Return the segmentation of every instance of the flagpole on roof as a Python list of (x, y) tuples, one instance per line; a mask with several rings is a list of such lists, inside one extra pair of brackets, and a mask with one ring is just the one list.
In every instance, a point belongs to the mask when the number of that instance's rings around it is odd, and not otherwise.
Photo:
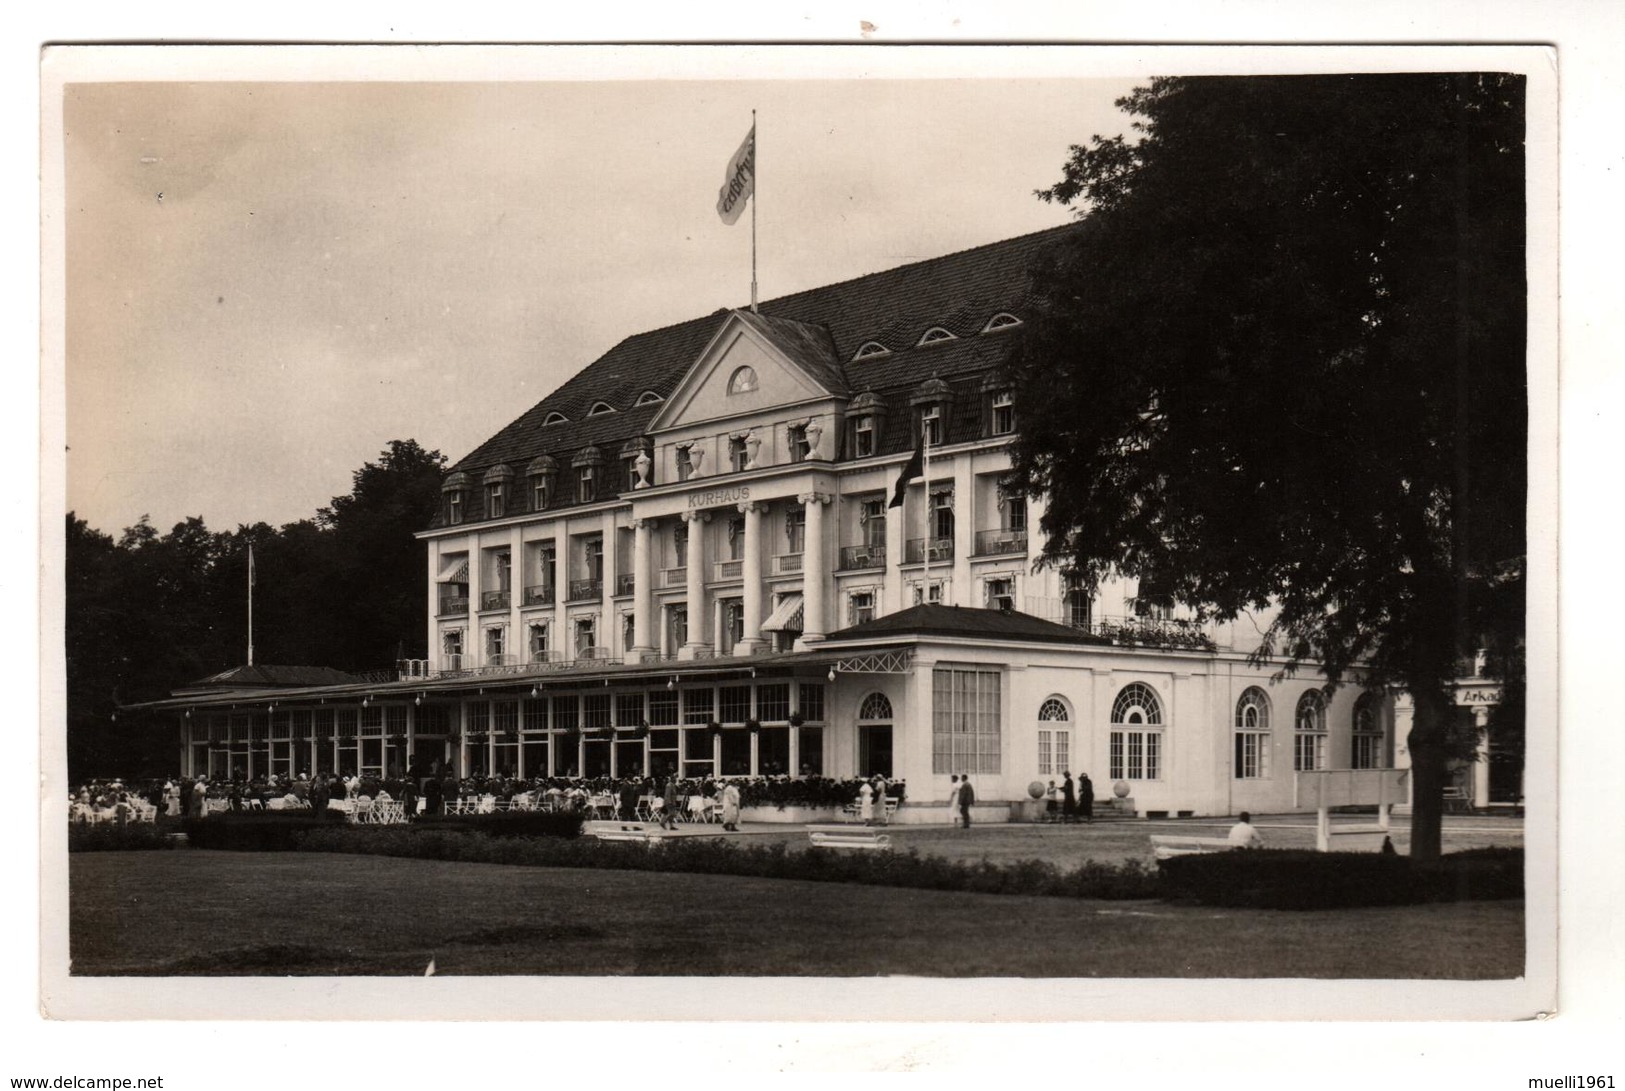
[(927, 423), (923, 418), (920, 423), (921, 431), (923, 495), (925, 506), (924, 565), (922, 577), (921, 598), (921, 605), (929, 605), (930, 571), (930, 558), (935, 536), (934, 517), (931, 488), (930, 467), (930, 451), (932, 446)]
[(247, 665), (252, 666), (254, 658), (253, 629), (253, 591), (255, 579), (252, 542), (248, 548), (247, 581)]
[(759, 174), (759, 162), (758, 157), (756, 111), (753, 107), (751, 136), (752, 150), (752, 197), (751, 201), (752, 223), (752, 262), (751, 307), (753, 314), (757, 312), (758, 296), (757, 273), (757, 207), (760, 198), (755, 192), (755, 184)]

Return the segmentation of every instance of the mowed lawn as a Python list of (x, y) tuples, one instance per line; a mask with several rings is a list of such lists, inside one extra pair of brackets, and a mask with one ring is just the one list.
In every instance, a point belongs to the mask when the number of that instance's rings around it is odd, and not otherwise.
[(727, 975), (1077, 977), (1511, 978), (1523, 973), (1523, 903), (1491, 902), (1317, 912), (1245, 911), (1176, 906), (1153, 901), (1115, 902), (953, 893), (740, 877), (520, 867), (311, 853), (266, 854), (179, 850), (168, 852), (84, 853), (71, 856), (70, 945), (75, 975), (422, 975), (432, 958), (439, 975)]

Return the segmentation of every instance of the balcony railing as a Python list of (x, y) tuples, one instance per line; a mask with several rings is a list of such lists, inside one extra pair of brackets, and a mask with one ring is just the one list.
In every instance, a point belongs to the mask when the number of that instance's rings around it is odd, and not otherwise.
[(596, 599), (602, 596), (602, 579), (575, 579), (569, 582), (569, 600), (575, 600)]
[(543, 606), (555, 604), (555, 587), (551, 584), (527, 586), (524, 590), (524, 597), (523, 602), (525, 606)]
[(799, 573), (803, 571), (803, 553), (793, 553), (774, 556), (774, 572), (779, 575)]
[(1132, 616), (1104, 616), (1093, 620), (1091, 632), (1120, 645), (1202, 649), (1214, 650), (1216, 646), (1205, 625), (1188, 619), (1161, 619)]
[(1027, 550), (1027, 534), (1026, 530), (996, 529), (975, 532), (974, 556), (983, 556), (1016, 553), (1025, 554)]
[(538, 669), (558, 669), (566, 663), (562, 652), (555, 650), (547, 650), (532, 650), (530, 657), (530, 665)]
[(715, 580), (733, 580), (742, 578), (743, 560), (724, 560), (715, 563)]
[(481, 610), (488, 610), (507, 609), (510, 605), (510, 592), (506, 590), (498, 590), (496, 591), (484, 591), (481, 595)]
[(686, 582), (687, 572), (687, 567), (676, 567), (663, 569), (663, 586), (670, 588), (683, 586)]
[(839, 569), (844, 570), (884, 567), (886, 551), (884, 545), (857, 545), (841, 547), (839, 558)]
[(457, 597), (442, 597), (439, 602), (438, 616), (466, 615), (469, 611), (469, 598), (465, 596)]
[(635, 575), (630, 573), (616, 575), (615, 595), (620, 596), (628, 596), (634, 594), (635, 584)]
[(954, 555), (954, 544), (952, 538), (943, 537), (927, 539), (923, 538), (910, 539), (906, 542), (904, 563), (922, 563), (928, 558), (933, 563), (952, 560)]

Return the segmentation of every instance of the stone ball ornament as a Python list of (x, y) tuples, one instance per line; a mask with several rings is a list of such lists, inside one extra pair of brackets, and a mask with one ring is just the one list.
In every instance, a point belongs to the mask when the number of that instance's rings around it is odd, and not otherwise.
[(1129, 783), (1124, 780), (1118, 780), (1113, 785), (1113, 792), (1116, 797), (1120, 799), (1127, 798), (1131, 790)]
[(1042, 782), (1034, 780), (1027, 787), (1027, 791), (1030, 797), (1035, 800), (1042, 798), (1046, 790), (1045, 786)]

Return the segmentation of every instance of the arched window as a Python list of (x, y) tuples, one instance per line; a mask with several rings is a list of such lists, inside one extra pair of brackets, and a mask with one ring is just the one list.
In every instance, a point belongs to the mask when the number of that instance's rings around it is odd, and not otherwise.
[(1324, 695), (1318, 688), (1305, 690), (1299, 700), (1295, 712), (1294, 769), (1298, 771), (1317, 770), (1325, 767), (1326, 720), (1326, 705)]
[(543, 421), (543, 426), (549, 426), (568, 422), (568, 418), (560, 412), (555, 411), (549, 413)]
[(1006, 312), (1000, 312), (992, 317), (984, 327), (982, 333), (988, 333), (1021, 325), (1021, 321), (1013, 315)]
[(957, 339), (951, 332), (939, 326), (935, 326), (928, 329), (919, 340), (918, 345), (923, 346), (944, 341)]
[(1269, 699), (1263, 690), (1255, 686), (1243, 691), (1237, 703), (1235, 713), (1234, 755), (1233, 776), (1238, 779), (1261, 779), (1269, 776), (1271, 713)]
[(634, 404), (639, 406), (662, 403), (663, 399), (659, 394), (652, 390), (646, 390), (639, 394)]
[(758, 389), (758, 380), (754, 369), (747, 365), (740, 367), (734, 371), (728, 382), (727, 391), (730, 395), (751, 392)]
[(596, 416), (614, 412), (615, 410), (607, 402), (599, 401), (593, 404), (588, 412), (587, 416)]
[(1159, 698), (1149, 686), (1136, 682), (1123, 687), (1112, 706), (1112, 729), (1109, 742), (1109, 775), (1114, 780), (1160, 780), (1163, 745), (1163, 718)]
[(853, 362), (890, 355), (890, 350), (877, 341), (868, 341), (863, 344), (854, 355)]
[(1371, 769), (1384, 767), (1384, 730), (1378, 715), (1379, 695), (1367, 690), (1356, 701), (1353, 713), (1351, 767), (1357, 769)]
[(893, 709), (889, 698), (884, 694), (877, 691), (870, 694), (865, 698), (859, 710), (858, 719), (862, 721), (876, 721), (891, 722), (893, 718)]
[(1042, 776), (1059, 776), (1070, 772), (1070, 732), (1068, 725), (1070, 714), (1066, 702), (1059, 695), (1052, 695), (1044, 700), (1040, 706), (1038, 716), (1039, 728), (1037, 734), (1038, 774)]

